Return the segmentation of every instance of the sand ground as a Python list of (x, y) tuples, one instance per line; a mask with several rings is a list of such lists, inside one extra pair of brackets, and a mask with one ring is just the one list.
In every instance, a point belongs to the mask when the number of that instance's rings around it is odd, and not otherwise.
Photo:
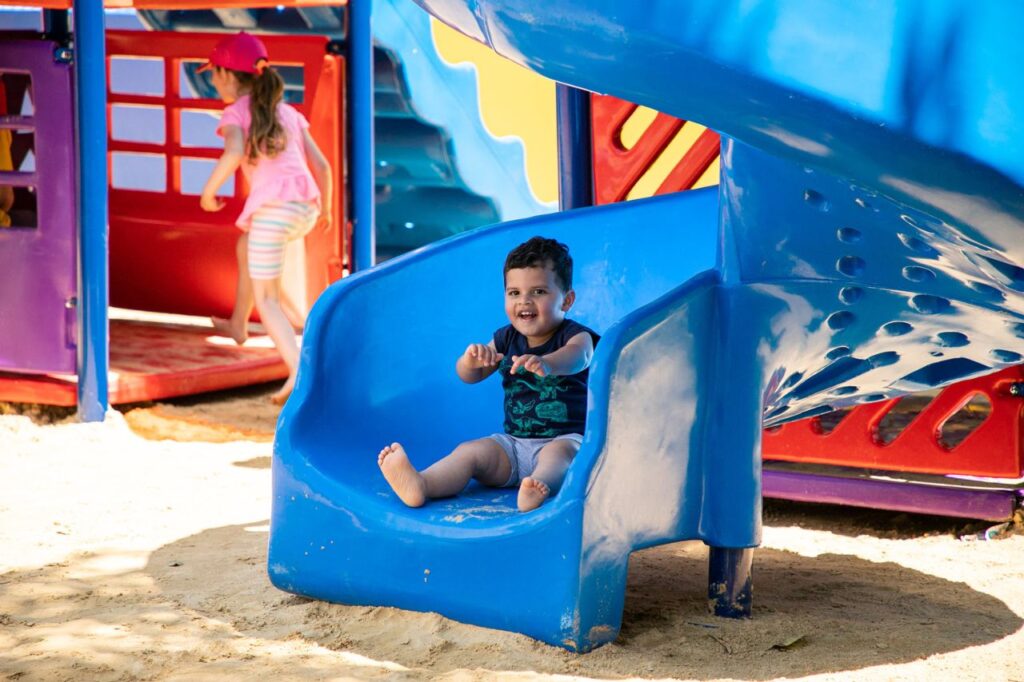
[(279, 592), (265, 577), (272, 430), (277, 411), (267, 402), (272, 386), (141, 406), (114, 412), (104, 424), (77, 424), (60, 410), (0, 404), (0, 680), (398, 679), (629, 679), (1011, 680), (1024, 681), (1024, 532), (993, 541), (964, 540), (988, 525), (968, 521), (790, 503), (767, 503), (764, 545), (755, 555), (755, 615), (750, 621), (729, 621), (708, 617), (705, 606), (706, 550), (701, 543), (680, 543), (640, 552), (632, 557), (622, 633), (617, 642), (586, 655), (572, 654), (517, 635), (464, 625), (433, 614), (322, 603)]

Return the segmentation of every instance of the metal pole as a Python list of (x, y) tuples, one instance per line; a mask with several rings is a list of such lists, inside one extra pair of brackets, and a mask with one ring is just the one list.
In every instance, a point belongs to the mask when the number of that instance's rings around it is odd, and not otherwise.
[(103, 421), (108, 405), (109, 334), (108, 319), (109, 290), (108, 273), (107, 137), (105, 46), (103, 0), (74, 0), (73, 8), (77, 165), (78, 211), (79, 238), (78, 243), (78, 317), (79, 321), (78, 358), (78, 415), (82, 421)]
[(556, 111), (558, 134), (559, 178), (559, 210), (567, 210), (594, 205), (592, 160), (590, 92), (559, 83), (556, 87)]
[(750, 618), (752, 611), (752, 567), (753, 549), (745, 548), (725, 548), (711, 546), (709, 556), (708, 600), (709, 607), (716, 616), (732, 618)]
[(347, 70), (348, 74), (350, 150), (348, 179), (351, 193), (355, 272), (372, 267), (375, 262), (375, 197), (373, 57), (372, 30), (372, 0), (350, 0), (348, 4), (348, 21), (346, 41), (348, 47)]

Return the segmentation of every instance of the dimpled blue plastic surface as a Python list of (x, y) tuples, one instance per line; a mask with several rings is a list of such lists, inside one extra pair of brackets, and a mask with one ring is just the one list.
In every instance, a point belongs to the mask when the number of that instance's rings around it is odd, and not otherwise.
[[(1021, 234), (1024, 133), (1012, 112), (1024, 110), (1024, 83), (1015, 75), (1023, 47), (1015, 38), (1024, 8), (1010, 3), (869, 2), (850, 9), (842, 2), (651, 2), (492, 0), (418, 0), (436, 16), (544, 75), (708, 124), (724, 134), (720, 196), (698, 192), (500, 225), (441, 243), (336, 285), (321, 298), (310, 317), (296, 393), (283, 411), (275, 451), (270, 576), (283, 589), (331, 600), (436, 611), (464, 621), (513, 630), (582, 651), (615, 638), (620, 623), (627, 557), (636, 548), (692, 537), (718, 547), (751, 547), (760, 540), (760, 433), (762, 426), (942, 384), (1018, 362), (1024, 345), (1024, 243)], [(406, 444), (416, 465), (427, 465), (459, 442), (500, 429), (500, 388), (495, 381), (464, 387), (454, 375), (453, 363), (468, 342), (485, 340), (502, 323), (500, 265), (508, 249), (535, 233), (567, 241), (576, 257), (579, 301), (573, 315), (604, 333), (592, 367), (587, 433), (562, 490), (536, 513), (514, 513), (512, 493), (476, 488), (459, 497), (408, 510), (389, 492), (374, 462), (379, 447), (396, 440)]]

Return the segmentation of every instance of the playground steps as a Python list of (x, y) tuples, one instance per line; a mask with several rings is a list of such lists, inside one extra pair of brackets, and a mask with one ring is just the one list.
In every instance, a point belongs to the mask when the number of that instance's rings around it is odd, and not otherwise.
[[(288, 371), (267, 336), (252, 336), (241, 348), (228, 338), (216, 335), (210, 327), (128, 320), (110, 320), (110, 403), (121, 404), (167, 398), (285, 379)], [(38, 403), (63, 406), (76, 405), (77, 381), (75, 375), (60, 374), (32, 375), (1, 372), (0, 377), (0, 401)]]

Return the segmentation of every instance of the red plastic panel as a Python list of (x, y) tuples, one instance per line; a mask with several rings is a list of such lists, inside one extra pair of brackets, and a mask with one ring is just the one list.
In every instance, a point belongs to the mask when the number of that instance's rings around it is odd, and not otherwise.
[[(111, 124), (110, 154), (122, 152), (160, 155), (166, 167), (166, 192), (110, 188), (110, 268), (112, 305), (135, 309), (197, 315), (227, 315), (234, 301), (236, 272), (235, 243), (240, 233), (233, 223), (244, 202), (244, 185), (240, 171), (236, 176), (234, 197), (226, 197), (227, 206), (219, 213), (202, 212), (196, 195), (182, 195), (181, 159), (218, 159), (222, 148), (183, 145), (180, 111), (223, 110), (221, 101), (181, 97), (180, 66), (181, 61), (203, 61), (223, 34), (199, 33), (108, 31), (108, 60), (120, 58), (153, 58), (162, 60), (163, 94), (122, 94), (108, 90), (108, 119), (117, 105), (155, 106), (163, 111), (165, 135), (162, 143), (115, 140)], [(343, 62), (340, 57), (325, 54), (327, 38), (314, 36), (263, 36), (276, 65), (301, 66), (304, 72), (303, 102), (295, 105), (310, 121), (312, 133), (334, 169), (335, 189), (334, 218), (332, 232), (311, 234), (306, 241), (306, 296), (310, 302), (332, 281), (340, 277), (348, 247), (343, 186)]]
[[(268, 337), (255, 337), (243, 348), (223, 338), (211, 336), (209, 329), (188, 326), (146, 323), (124, 320), (112, 320), (110, 326), (110, 403), (120, 404), (192, 394), (283, 379), (289, 372)], [(26, 402), (74, 407), (77, 399), (76, 376), (72, 374), (30, 375), (0, 372), (0, 401)]]
[[(630, 150), (625, 148), (620, 139), (622, 127), (639, 106), (610, 96), (593, 94), (591, 98), (592, 126), (592, 139), (595, 203), (606, 204), (625, 200), (630, 191), (664, 151), (687, 122), (660, 112)], [(691, 188), (719, 156), (719, 135), (713, 131), (706, 129), (657, 189), (655, 194), (664, 194)]]
[[(764, 459), (946, 475), (969, 475), (1016, 479), (1024, 474), (1024, 457), (1021, 453), (1021, 433), (1022, 399), (1011, 395), (1008, 387), (1024, 378), (1022, 367), (1013, 367), (992, 375), (955, 384), (944, 389), (888, 444), (881, 444), (879, 437), (879, 425), (900, 399), (861, 406), (854, 409), (828, 433), (823, 433), (820, 417), (787, 424), (764, 433), (762, 450)], [(939, 436), (943, 423), (976, 394), (983, 394), (991, 404), (991, 411), (986, 419), (957, 446), (949, 450), (940, 443)]]

